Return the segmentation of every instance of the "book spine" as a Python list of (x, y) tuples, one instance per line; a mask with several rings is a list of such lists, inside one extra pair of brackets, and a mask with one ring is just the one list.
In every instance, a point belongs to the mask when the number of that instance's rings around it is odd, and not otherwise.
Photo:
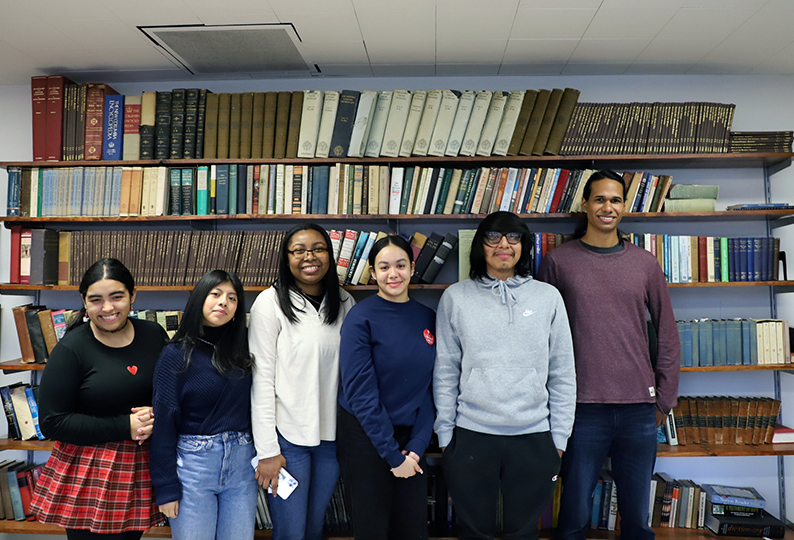
[(123, 155), (124, 96), (117, 94), (105, 95), (104, 128), (103, 146), (102, 157), (106, 160), (121, 160)]

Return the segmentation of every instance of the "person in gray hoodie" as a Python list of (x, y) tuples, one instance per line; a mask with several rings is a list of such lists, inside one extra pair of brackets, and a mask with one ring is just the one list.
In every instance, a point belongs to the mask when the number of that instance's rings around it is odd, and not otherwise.
[(514, 213), (496, 212), (486, 217), (479, 226), (472, 242), (470, 279), (451, 285), (441, 297), (437, 313), (437, 351), (433, 382), (434, 398), (437, 409), (436, 431), (443, 454), (443, 470), (459, 521), (461, 539), (493, 538), (496, 529), (500, 490), (502, 495), (503, 539), (535, 539), (538, 534), (538, 520), (553, 496), (562, 456), (572, 429), (575, 411), (576, 387), (572, 339), (562, 295), (552, 286), (534, 280), (530, 273), (533, 242), (529, 230)]

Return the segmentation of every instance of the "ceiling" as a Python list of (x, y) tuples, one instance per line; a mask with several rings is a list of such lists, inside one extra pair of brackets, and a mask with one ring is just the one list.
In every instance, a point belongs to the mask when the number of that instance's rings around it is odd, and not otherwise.
[(280, 75), (325, 77), (666, 74), (794, 74), (794, 0), (245, 0), (0, 0), (0, 84), (27, 84), (33, 75), (64, 74), (76, 81), (165, 81), (264, 77), (260, 72), (192, 76), (138, 28), (147, 26), (194, 25), (290, 24), (298, 35), (307, 70)]

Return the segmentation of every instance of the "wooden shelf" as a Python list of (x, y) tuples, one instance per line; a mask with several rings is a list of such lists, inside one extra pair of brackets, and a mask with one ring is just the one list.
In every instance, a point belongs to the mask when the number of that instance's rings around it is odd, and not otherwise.
[(630, 167), (634, 164), (646, 168), (731, 168), (786, 167), (790, 165), (794, 153), (711, 153), (693, 154), (637, 154), (615, 155), (545, 156), (434, 157), (362, 158), (262, 159), (201, 159), (159, 160), (103, 161), (51, 161), (25, 162), (16, 161), (0, 162), (0, 167), (59, 167), (170, 166), (187, 166), (221, 164), (288, 164), (311, 165), (332, 165), (337, 163), (413, 165), (446, 164), (454, 163), (460, 166), (494, 166), (514, 164), (554, 166), (569, 168), (616, 168)]
[(44, 370), (46, 364), (34, 363), (22, 363), (20, 359), (16, 359), (10, 361), (0, 362), (0, 369), (4, 371), (35, 371)]
[[(4, 439), (0, 438), (0, 450), (12, 450), (35, 451), (51, 451), (55, 445), (54, 441), (46, 440), (42, 441), (38, 440), (34, 440), (24, 441), (12, 439)], [(2, 524), (2, 520), (0, 520), (0, 524)]]
[(794, 443), (778, 444), (745, 445), (727, 444), (720, 445), (712, 444), (691, 444), (675, 446), (660, 443), (657, 447), (657, 457), (710, 457), (743, 456), (750, 457), (780, 455), (794, 455)]

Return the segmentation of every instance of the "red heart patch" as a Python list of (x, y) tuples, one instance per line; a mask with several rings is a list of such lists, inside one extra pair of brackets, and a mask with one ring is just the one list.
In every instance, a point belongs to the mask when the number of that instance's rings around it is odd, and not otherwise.
[(425, 329), (423, 333), (423, 335), (426, 341), (429, 345), (433, 345), (434, 343), (434, 338), (433, 334), (428, 330), (430, 329)]
[(136, 374), (138, 370), (137, 366), (133, 365), (131, 366), (127, 366), (127, 370), (133, 375), (137, 375)]

